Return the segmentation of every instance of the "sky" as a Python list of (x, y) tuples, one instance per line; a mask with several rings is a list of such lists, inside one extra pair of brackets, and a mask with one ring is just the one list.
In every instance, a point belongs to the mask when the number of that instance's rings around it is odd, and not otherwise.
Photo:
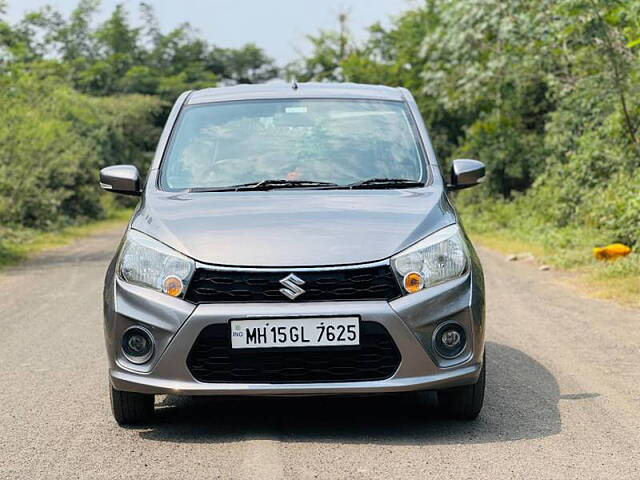
[[(188, 22), (197, 29), (203, 37), (220, 47), (237, 47), (252, 41), (262, 48), (281, 65), (298, 58), (299, 52), (309, 53), (309, 45), (304, 36), (322, 29), (337, 28), (337, 14), (347, 11), (350, 17), (349, 27), (356, 39), (365, 39), (367, 26), (379, 21), (388, 26), (390, 17), (398, 14), (414, 5), (419, 0), (146, 0), (155, 7), (162, 30), (167, 31), (181, 23)], [(66, 15), (76, 6), (76, 0), (8, 0), (7, 19), (12, 22), (19, 20), (25, 12), (47, 5), (51, 5)], [(133, 18), (140, 0), (102, 0), (100, 12), (96, 19), (103, 20), (113, 9), (116, 4), (123, 2)]]

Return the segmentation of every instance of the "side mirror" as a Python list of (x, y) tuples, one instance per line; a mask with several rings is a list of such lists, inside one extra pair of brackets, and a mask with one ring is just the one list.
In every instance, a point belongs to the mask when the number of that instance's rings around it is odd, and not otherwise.
[(451, 170), (451, 183), (447, 186), (449, 190), (458, 190), (471, 187), (483, 182), (485, 178), (486, 170), (485, 165), (480, 161), (469, 159), (458, 159), (453, 161), (453, 164)]
[(132, 195), (137, 196), (141, 195), (140, 182), (140, 178), (138, 170), (135, 166), (129, 165), (116, 165), (103, 168), (100, 172), (100, 184), (101, 188), (107, 191), (128, 195)]

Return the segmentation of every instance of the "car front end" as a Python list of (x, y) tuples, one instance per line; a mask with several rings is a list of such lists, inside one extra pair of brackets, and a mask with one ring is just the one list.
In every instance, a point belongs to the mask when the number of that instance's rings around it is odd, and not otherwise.
[[(332, 177), (311, 186), (279, 179), (291, 189), (276, 183), (236, 184), (233, 189), (163, 185), (161, 162), (171, 148), (170, 133), (187, 98), (181, 98), (167, 124), (139, 206), (107, 272), (104, 292), (105, 332), (114, 415), (121, 424), (144, 419), (155, 394), (190, 395), (341, 395), (432, 390), (444, 392), (442, 398), (481, 383), (484, 390), (484, 280), (480, 263), (449, 200), (447, 186), (439, 172), (422, 121), (414, 120), (415, 136), (422, 139), (419, 156), (428, 160), (416, 168), (415, 180), (391, 184), (380, 182), (344, 184)], [(120, 172), (112, 178), (105, 174), (102, 187), (123, 193), (137, 181), (133, 172)], [(284, 132), (308, 135), (311, 127), (298, 121), (284, 125)], [(315, 108), (313, 102), (302, 104), (287, 98), (286, 113)], [(308, 162), (286, 167), (292, 176), (314, 165)], [(416, 106), (406, 92), (400, 94), (408, 112)], [(349, 114), (350, 119), (370, 114), (370, 104), (365, 113)], [(263, 111), (260, 122), (270, 128), (267, 115)], [(458, 415), (475, 418), (477, 409)], [(341, 119), (349, 116), (342, 111), (333, 117)]]
[[(402, 292), (389, 260), (345, 267), (251, 269), (219, 267), (197, 264), (184, 298), (175, 298), (160, 291), (127, 282), (116, 273), (117, 262), (108, 277), (106, 333), (110, 352), (110, 377), (113, 387), (122, 390), (156, 394), (215, 395), (232, 394), (252, 395), (261, 394), (277, 395), (363, 393), (440, 389), (475, 382), (481, 369), (484, 338), (484, 312), (482, 275), (475, 255), (469, 255), (468, 269), (458, 277), (413, 293)], [(312, 319), (329, 319), (356, 318), (360, 333), (358, 346), (297, 347), (233, 349), (230, 342), (234, 320), (262, 320), (267, 325), (281, 319), (296, 319), (302, 325)], [(289, 298), (279, 292), (282, 281), (292, 274), (306, 282), (300, 287), (312, 291), (315, 297), (307, 301)], [(141, 349), (140, 355), (126, 351), (125, 333), (137, 329), (148, 335), (150, 352)], [(449, 349), (442, 341), (448, 331), (460, 332)], [(214, 292), (207, 292), (207, 285), (218, 285)], [(274, 301), (270, 294), (282, 298)]]

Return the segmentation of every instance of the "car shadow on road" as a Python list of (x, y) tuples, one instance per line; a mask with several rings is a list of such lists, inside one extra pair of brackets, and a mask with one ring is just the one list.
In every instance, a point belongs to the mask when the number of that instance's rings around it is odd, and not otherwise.
[(544, 437), (558, 433), (562, 427), (558, 404), (560, 397), (558, 384), (552, 374), (541, 364), (521, 351), (505, 345), (489, 342), (487, 346), (487, 387), (484, 410), (475, 422), (463, 422), (447, 419), (438, 407), (434, 394), (410, 395), (379, 395), (364, 397), (228, 398), (166, 397), (157, 407), (157, 422), (138, 433), (146, 440), (192, 443), (232, 442), (238, 440), (270, 439), (288, 442), (364, 443), (413, 445), (430, 444), (490, 443)]

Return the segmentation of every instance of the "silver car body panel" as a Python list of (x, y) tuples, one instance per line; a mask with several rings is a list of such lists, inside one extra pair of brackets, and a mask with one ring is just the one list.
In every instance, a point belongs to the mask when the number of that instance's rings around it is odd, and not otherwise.
[(321, 266), (357, 264), (385, 259), (420, 240), (429, 234), (455, 222), (455, 214), (441, 188), (433, 187), (391, 190), (280, 190), (256, 192), (174, 193), (156, 191), (147, 193), (145, 201), (133, 220), (132, 227), (201, 262), (221, 265), (267, 267)]
[(276, 82), (267, 84), (253, 85), (239, 85), (228, 87), (209, 88), (197, 91), (190, 95), (187, 101), (188, 105), (227, 101), (266, 99), (287, 99), (316, 98), (341, 98), (374, 100), (401, 101), (405, 100), (403, 92), (399, 89), (385, 86), (347, 83), (334, 84), (328, 83), (317, 83), (311, 82), (299, 84), (299, 88), (295, 89), (288, 83)]
[[(163, 294), (127, 284), (117, 278), (113, 280), (117, 292), (112, 336), (117, 339), (131, 325), (141, 325), (150, 330), (156, 339), (157, 349), (151, 362), (145, 365), (132, 364), (121, 354), (117, 341), (110, 345), (110, 379), (114, 387), (120, 390), (159, 394), (213, 395), (261, 394), (276, 395), (342, 394), (421, 390), (456, 386), (475, 382), (480, 372), (484, 342), (483, 315), (484, 303), (473, 298), (472, 274), (468, 273), (461, 278), (392, 302), (378, 301), (286, 303), (206, 304), (195, 306), (180, 300), (164, 301)], [(399, 368), (390, 379), (371, 381), (306, 383), (298, 384), (225, 383), (203, 383), (194, 379), (187, 367), (187, 356), (199, 333), (207, 326), (218, 323), (228, 323), (231, 319), (284, 318), (358, 315), (362, 321), (378, 322), (388, 330), (400, 352), (402, 358)], [(429, 339), (436, 325), (452, 319), (465, 326), (472, 336), (467, 349), (459, 358), (451, 361), (438, 360), (430, 348)]]

